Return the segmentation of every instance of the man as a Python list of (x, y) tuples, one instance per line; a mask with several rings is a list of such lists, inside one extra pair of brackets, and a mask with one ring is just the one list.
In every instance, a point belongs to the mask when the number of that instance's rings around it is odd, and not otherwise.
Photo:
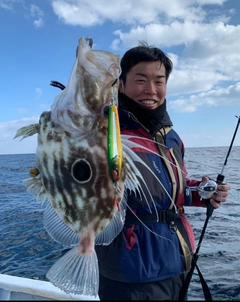
[[(159, 49), (142, 44), (127, 51), (121, 61), (122, 71), (119, 84), (119, 112), (121, 133), (134, 136), (136, 142), (147, 147), (149, 151), (144, 148), (136, 148), (135, 152), (159, 178), (161, 185), (144, 166), (138, 166), (154, 199), (151, 206), (155, 205), (159, 214), (158, 222), (154, 210), (150, 211), (148, 206), (137, 196), (128, 192), (128, 206), (124, 228), (109, 246), (95, 246), (99, 263), (100, 279), (99, 294), (100, 300), (178, 300), (179, 291), (182, 287), (185, 274), (190, 268), (191, 257), (194, 250), (194, 235), (191, 227), (184, 214), (184, 205), (188, 205), (206, 207), (205, 200), (201, 199), (197, 192), (192, 192), (192, 200), (186, 193), (186, 186), (196, 186), (209, 178), (205, 177), (201, 180), (191, 180), (186, 177), (187, 173), (184, 163), (184, 145), (177, 133), (172, 129), (172, 123), (166, 110), (166, 89), (167, 81), (172, 70), (172, 61)], [(219, 202), (225, 202), (230, 188), (229, 184), (220, 184), (210, 201), (214, 208), (219, 208)], [(139, 218), (138, 220), (133, 213)]]

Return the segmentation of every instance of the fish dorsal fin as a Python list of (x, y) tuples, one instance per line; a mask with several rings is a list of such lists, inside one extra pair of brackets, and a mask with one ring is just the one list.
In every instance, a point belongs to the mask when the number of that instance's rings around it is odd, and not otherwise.
[(25, 126), (18, 129), (15, 136), (14, 135), (14, 139), (18, 137), (22, 136), (22, 139), (21, 140), (25, 138), (33, 135), (37, 133), (38, 133), (39, 129), (39, 124), (30, 124), (32, 125)]

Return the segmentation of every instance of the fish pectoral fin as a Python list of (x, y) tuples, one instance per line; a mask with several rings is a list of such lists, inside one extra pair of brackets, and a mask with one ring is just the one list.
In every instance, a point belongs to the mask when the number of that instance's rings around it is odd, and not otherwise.
[(39, 126), (40, 128), (39, 124), (30, 124), (32, 125), (25, 126), (18, 129), (14, 137), (14, 139), (18, 137), (23, 136), (21, 140), (25, 138), (33, 135), (39, 132)]
[(54, 285), (67, 293), (87, 295), (96, 297), (98, 295), (99, 281), (99, 273), (98, 269), (97, 256), (95, 250), (91, 253), (85, 255), (79, 253), (77, 246), (69, 251), (63, 256), (51, 267), (46, 276), (50, 282)]
[(44, 187), (42, 183), (42, 181), (40, 177), (31, 177), (33, 178), (28, 178), (23, 180), (23, 185), (27, 187), (27, 192), (28, 192), (36, 196), (36, 201), (39, 202), (44, 202), (47, 198), (46, 192)]

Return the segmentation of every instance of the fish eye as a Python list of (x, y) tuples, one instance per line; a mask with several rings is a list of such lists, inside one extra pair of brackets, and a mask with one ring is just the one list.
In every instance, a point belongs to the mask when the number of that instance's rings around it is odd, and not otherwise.
[(103, 105), (103, 107), (101, 109), (101, 116), (105, 117), (103, 118), (108, 118), (108, 114), (110, 105), (108, 104), (107, 104)]
[(72, 166), (72, 175), (75, 180), (80, 183), (84, 183), (89, 181), (91, 179), (92, 175), (92, 171), (91, 167), (89, 163), (86, 159), (80, 159), (76, 161), (75, 161), (73, 165)]

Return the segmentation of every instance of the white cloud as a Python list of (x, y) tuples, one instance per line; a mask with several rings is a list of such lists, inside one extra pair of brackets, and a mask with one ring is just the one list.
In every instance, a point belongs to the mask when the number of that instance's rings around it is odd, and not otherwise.
[(167, 54), (172, 60), (174, 64), (174, 68), (168, 84), (168, 94), (172, 95), (194, 93), (201, 91), (206, 91), (212, 89), (218, 84), (228, 81), (239, 81), (240, 77), (240, 69), (236, 67), (236, 62), (240, 61), (239, 43), (240, 39), (240, 26), (226, 25), (221, 21), (210, 24), (210, 23), (205, 24), (174, 21), (168, 25), (156, 24), (151, 24), (130, 29), (128, 33), (118, 30), (114, 33), (120, 38), (114, 40), (112, 46), (115, 50), (120, 47), (128, 48), (138, 45), (138, 41), (143, 40), (147, 41), (149, 45), (154, 45), (163, 49), (170, 47), (182, 47), (182, 51), (177, 55), (173, 53)]
[(25, 0), (0, 0), (0, 8), (7, 9), (5, 10), (10, 10), (14, 9), (14, 5), (18, 3), (22, 3), (23, 5), (24, 1)]
[(25, 140), (20, 141), (21, 139), (22, 138), (18, 138), (14, 139), (15, 136), (18, 129), (24, 126), (29, 126), (27, 125), (38, 123), (39, 119), (39, 117), (32, 117), (30, 118), (24, 118), (20, 120), (16, 120), (4, 123), (0, 123), (0, 138), (1, 154), (8, 154), (29, 153), (34, 153), (37, 145), (37, 135), (32, 136), (24, 139)]
[(21, 128), (21, 127), (36, 123), (40, 122), (39, 121), (39, 117), (32, 116), (34, 117), (27, 118), (23, 118), (20, 120), (16, 120), (3, 123), (0, 123), (0, 139), (3, 135), (6, 137), (11, 137), (13, 138), (15, 136), (17, 129)]
[(170, 75), (168, 83), (168, 95), (170, 96), (174, 95), (185, 94), (196, 93), (202, 91), (206, 91), (211, 89), (220, 82), (230, 80), (230, 78), (219, 72), (213, 69), (214, 68), (210, 69), (203, 65), (199, 70), (193, 63), (183, 67), (180, 63), (179, 67), (174, 69), (172, 75)]
[(196, 0), (195, 1), (191, 0), (163, 0), (159, 1), (153, 0), (127, 0), (117, 1), (113, 3), (112, 0), (100, 0), (96, 1), (80, 0), (52, 0), (52, 6), (55, 13), (64, 23), (73, 25), (90, 26), (96, 25), (108, 21), (130, 25), (139, 24), (145, 24), (158, 22), (165, 23), (168, 19), (177, 18), (183, 20), (191, 20), (200, 21), (204, 19), (206, 15), (206, 13), (201, 6), (207, 4), (215, 4), (219, 5), (223, 4), (226, 0), (210, 0), (206, 1)]
[(40, 19), (34, 20), (33, 25), (34, 23), (34, 26), (38, 28), (43, 26), (44, 22), (42, 18), (38, 18)]
[[(53, 0), (52, 4), (54, 11), (60, 19), (67, 24), (74, 25), (91, 26), (109, 21), (120, 25), (114, 33), (117, 37), (112, 41), (111, 48), (115, 51), (124, 50), (138, 45), (140, 41), (146, 41), (149, 45), (153, 45), (164, 50), (173, 47), (182, 47), (177, 56), (174, 52), (168, 53), (174, 64), (173, 72), (169, 78), (168, 93), (170, 100), (174, 97), (178, 99), (169, 102), (169, 106), (175, 111), (182, 112), (195, 112), (199, 106), (220, 106), (239, 103), (235, 93), (239, 90), (240, 70), (235, 63), (240, 61), (239, 43), (240, 39), (240, 26), (228, 24), (235, 12), (234, 8), (222, 11), (221, 7), (227, 0), (163, 0), (159, 1), (153, 0), (125, 0), (112, 4), (112, 0), (100, 0), (96, 2), (84, 0)], [(224, 88), (218, 88), (225, 82)]]
[(44, 22), (43, 18), (44, 14), (44, 13), (38, 6), (31, 4), (30, 7), (30, 13), (31, 17), (36, 18), (33, 22), (34, 26), (38, 28), (43, 26)]
[(168, 102), (168, 108), (170, 108), (177, 112), (193, 112), (197, 111), (198, 107), (202, 107), (203, 106), (207, 107), (212, 106), (227, 106), (240, 105), (239, 95), (240, 89), (240, 81), (234, 85), (230, 85), (229, 87), (210, 90), (211, 91), (204, 92), (184, 98), (184, 97)]
[[(239, 44), (240, 38), (240, 27), (238, 17), (236, 13), (238, 8), (230, 7), (232, 1), (228, 1), (228, 9), (223, 10), (222, 6), (227, 0), (123, 0), (115, 2), (108, 0), (91, 1), (87, 0), (48, 0), (60, 22), (53, 24), (54, 32), (58, 25), (62, 34), (62, 23), (67, 24), (64, 28), (71, 31), (71, 26), (78, 26), (84, 33), (89, 30), (80, 27), (92, 27), (98, 25), (103, 25), (101, 28), (103, 35), (107, 32), (109, 37), (96, 37), (96, 43), (105, 43), (103, 47), (107, 47), (111, 44), (109, 51), (113, 50), (122, 53), (131, 47), (138, 45), (139, 41), (145, 40), (150, 45), (157, 46), (164, 50), (173, 61), (174, 67), (168, 83), (167, 94), (168, 108), (175, 112), (196, 112), (199, 108), (210, 107), (240, 105), (239, 97), (240, 87), (240, 70), (237, 65), (240, 60)], [(38, 28), (44, 25), (44, 14), (42, 1), (0, 0), (0, 8), (17, 11), (20, 3), (27, 14), (27, 18)], [(13, 132), (21, 126), (25, 126), (29, 123), (21, 120), (18, 125), (18, 121), (0, 124), (0, 137), (8, 138), (7, 142), (12, 146)], [(17, 108), (18, 113), (26, 115), (36, 111), (36, 107), (26, 112), (24, 108)], [(42, 91), (38, 86), (35, 91), (35, 100), (41, 97)], [(41, 103), (38, 109), (50, 110), (49, 104)], [(108, 34), (111, 29), (114, 36), (113, 42), (109, 41), (112, 37)], [(27, 146), (32, 138), (21, 141)], [(199, 142), (200, 134), (196, 134)], [(52, 21), (49, 14), (48, 22)]]
[[(15, 5), (20, 4), (21, 4), (21, 8), (28, 11), (28, 8), (30, 11), (30, 17), (36, 18), (35, 19), (33, 22), (33, 23), (36, 28), (42, 27), (44, 24), (44, 19), (43, 21), (44, 14), (43, 10), (40, 9), (39, 6), (33, 5), (35, 4), (30, 4), (30, 8), (27, 7), (26, 5), (25, 0), (0, 0), (0, 8), (2, 8), (8, 10), (12, 10), (16, 11), (19, 10), (17, 6)], [(28, 15), (27, 17), (29, 17)]]

